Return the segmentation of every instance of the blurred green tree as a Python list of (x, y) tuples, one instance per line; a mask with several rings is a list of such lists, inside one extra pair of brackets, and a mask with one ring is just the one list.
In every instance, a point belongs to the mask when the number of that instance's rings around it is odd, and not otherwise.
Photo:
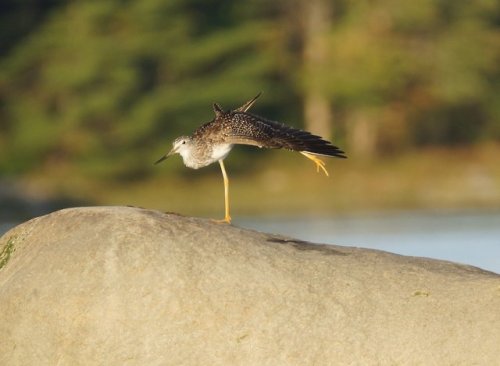
[(260, 91), (267, 92), (258, 107), (265, 115), (296, 125), (303, 111), (306, 127), (329, 136), (334, 121), (336, 138), (352, 155), (369, 156), (400, 151), (428, 144), (460, 144), (500, 138), (500, 5), (497, 1), (453, 2), (426, 0), (412, 3), (388, 0), (350, 2), (342, 0), (281, 0), (274, 2), (255, 0), (236, 2), (228, 0), (61, 1), (25, 2), (23, 6), (9, 0), (0, 7), (0, 170), (14, 174), (26, 172), (38, 165), (42, 168), (75, 166), (83, 174), (110, 178), (147, 176), (149, 165), (169, 142), (164, 140), (189, 131), (212, 118), (210, 103), (217, 101), (227, 108), (238, 105)]
[(350, 151), (362, 155), (372, 155), (386, 151), (396, 151), (419, 144), (450, 144), (474, 142), (486, 136), (499, 139), (498, 128), (500, 121), (498, 102), (494, 96), (499, 94), (499, 66), (500, 54), (499, 3), (495, 1), (463, 2), (445, 2), (434, 0), (414, 2), (402, 2), (391, 0), (381, 0), (373, 2), (338, 2), (337, 8), (341, 10), (334, 21), (331, 34), (329, 71), (321, 78), (333, 101), (334, 106), (343, 117)]
[(260, 90), (268, 89), (273, 72), (272, 44), (269, 40), (273, 33), (269, 23), (256, 17), (245, 20), (246, 15), (232, 16), (240, 10), (232, 1), (205, 2), (148, 0), (139, 2), (108, 1), (66, 2), (54, 11), (43, 25), (1, 60), (0, 87), (3, 120), (2, 133), (10, 138), (1, 141), (0, 165), (4, 171), (19, 172), (43, 163), (63, 165), (72, 162), (90, 173), (107, 176), (139, 173), (152, 158), (151, 147), (167, 134), (186, 133), (200, 123), (212, 118), (210, 103), (216, 101), (236, 105)]

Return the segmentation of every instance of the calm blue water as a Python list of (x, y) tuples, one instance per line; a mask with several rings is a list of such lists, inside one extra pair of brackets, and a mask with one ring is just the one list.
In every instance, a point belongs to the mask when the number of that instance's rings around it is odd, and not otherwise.
[[(405, 255), (442, 259), (476, 266), (488, 270), (500, 273), (500, 212), (481, 213), (440, 214), (424, 212), (410, 212), (387, 215), (377, 215), (306, 218), (235, 218), (233, 223), (239, 226), (267, 232), (282, 234), (311, 242), (378, 249)], [(16, 224), (13, 223), (0, 223), (0, 235)]]
[(326, 218), (276, 218), (235, 220), (236, 225), (262, 231), (282, 234), (313, 242), (378, 249), (405, 255), (442, 259), (476, 266), (488, 270), (500, 273), (500, 212), (488, 213), (468, 213), (452, 214), (418, 213), (413, 212), (387, 215), (334, 217)]
[(11, 228), (15, 226), (17, 224), (15, 223), (1, 223), (0, 221), (0, 236), (2, 235)]

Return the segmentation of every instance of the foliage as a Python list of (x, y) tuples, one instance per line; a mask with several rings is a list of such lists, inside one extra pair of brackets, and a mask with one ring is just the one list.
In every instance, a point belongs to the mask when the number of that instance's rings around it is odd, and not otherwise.
[(265, 93), (257, 108), (259, 113), (297, 125), (300, 120), (301, 103), (311, 78), (315, 78), (332, 103), (340, 133), (338, 140), (345, 141), (347, 150), (361, 141), (348, 138), (355, 116), (364, 113), (377, 127), (377, 152), (397, 151), (424, 144), (460, 144), (500, 138), (500, 74), (500, 9), (497, 1), (454, 2), (435, 0), (404, 2), (388, 0), (350, 2), (337, 0), (333, 2), (333, 17), (328, 39), (328, 67), (306, 76), (301, 69), (301, 52), (304, 46), (300, 10), (305, 0), (269, 2), (254, 0), (235, 2), (227, 0), (47, 1), (20, 6), (17, 1), (9, 0), (1, 6), (0, 55), (0, 168), (4, 173), (21, 174), (36, 168), (75, 166), (81, 174), (109, 178), (146, 177), (152, 163), (175, 135), (188, 133), (198, 125), (212, 118), (211, 102), (218, 101), (228, 108), (236, 106), (261, 91)]

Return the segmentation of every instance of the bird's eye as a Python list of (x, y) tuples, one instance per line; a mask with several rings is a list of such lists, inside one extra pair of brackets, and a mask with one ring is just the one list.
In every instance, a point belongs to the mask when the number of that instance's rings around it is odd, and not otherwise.
[(183, 140), (182, 143), (183, 144), (185, 144), (187, 142)]

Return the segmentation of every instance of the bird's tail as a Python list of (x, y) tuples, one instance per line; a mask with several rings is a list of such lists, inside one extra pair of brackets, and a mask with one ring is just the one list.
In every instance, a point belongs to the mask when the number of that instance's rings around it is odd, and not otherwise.
[(347, 158), (344, 151), (321, 137), (299, 129), (288, 128), (286, 132), (287, 138), (286, 138), (292, 147), (292, 150), (318, 155), (342, 158)]

